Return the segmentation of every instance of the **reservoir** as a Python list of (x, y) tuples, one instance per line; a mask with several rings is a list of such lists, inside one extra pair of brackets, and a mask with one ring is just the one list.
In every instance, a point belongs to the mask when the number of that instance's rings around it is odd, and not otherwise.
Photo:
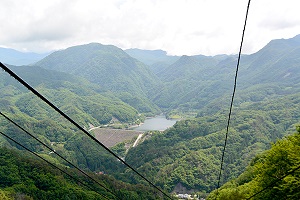
[(146, 119), (142, 125), (138, 127), (134, 128), (134, 130), (139, 131), (143, 131), (158, 130), (162, 131), (167, 129), (168, 128), (173, 126), (176, 122), (176, 120), (168, 120), (164, 115), (160, 115), (153, 118), (150, 118)]

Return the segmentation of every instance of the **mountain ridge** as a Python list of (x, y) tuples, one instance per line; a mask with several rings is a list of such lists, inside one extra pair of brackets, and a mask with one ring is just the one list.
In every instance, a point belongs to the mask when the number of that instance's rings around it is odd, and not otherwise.
[[(169, 59), (165, 51), (159, 50), (145, 50), (135, 49), (123, 50), (112, 45), (104, 45), (97, 43), (91, 43), (89, 44), (76, 46), (55, 52), (35, 64), (35, 65), (68, 73), (81, 76), (99, 85), (105, 90), (118, 93), (120, 98), (125, 95), (124, 101), (134, 107), (135, 102), (140, 102), (136, 107), (139, 111), (156, 113), (160, 112), (158, 107), (162, 108), (164, 112), (168, 112), (173, 109), (178, 109), (186, 113), (185, 107), (189, 107), (193, 110), (201, 109), (210, 102), (222, 96), (230, 91), (230, 85), (233, 79), (237, 56), (235, 55), (224, 55), (208, 56), (200, 55), (176, 57), (176, 61), (171, 64), (161, 63), (157, 65), (155, 69), (151, 66), (148, 66), (127, 54), (126, 51), (136, 55), (141, 55), (141, 57), (155, 59), (156, 55), (158, 63), (163, 59)], [(239, 76), (238, 81), (241, 88), (247, 88), (248, 86), (267, 84), (271, 82), (280, 86), (282, 82), (288, 87), (292, 84), (296, 85), (299, 72), (299, 62), (297, 58), (300, 46), (300, 34), (290, 39), (279, 39), (270, 41), (267, 45), (257, 52), (249, 55), (242, 55), (240, 63)], [(211, 90), (216, 90), (214, 95), (209, 94)], [(141, 102), (148, 102), (145, 105)]]
[(119, 94), (124, 92), (131, 95), (126, 103), (130, 103), (134, 98), (138, 98), (147, 103), (145, 105), (141, 105), (136, 108), (143, 112), (159, 112), (159, 110), (148, 98), (160, 84), (159, 79), (150, 70), (147, 66), (126, 54), (123, 50), (112, 45), (104, 45), (96, 43), (91, 43), (91, 44), (76, 46), (50, 54), (50, 55), (38, 62), (34, 65), (45, 68), (64, 72), (83, 77), (94, 83), (100, 85), (103, 89)]

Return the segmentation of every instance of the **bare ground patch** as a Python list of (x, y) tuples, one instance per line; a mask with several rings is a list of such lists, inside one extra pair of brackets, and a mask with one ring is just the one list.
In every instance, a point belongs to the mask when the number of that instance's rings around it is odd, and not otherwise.
[(123, 142), (131, 140), (136, 137), (139, 137), (137, 136), (143, 132), (130, 130), (114, 129), (97, 128), (93, 130), (93, 131), (95, 135), (95, 138), (106, 146), (108, 147), (112, 147), (117, 144)]

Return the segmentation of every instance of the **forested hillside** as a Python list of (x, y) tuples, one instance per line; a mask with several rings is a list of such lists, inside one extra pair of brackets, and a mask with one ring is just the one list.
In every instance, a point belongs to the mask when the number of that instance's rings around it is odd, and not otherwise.
[[(93, 143), (73, 126), (47, 105), (28, 91), (18, 82), (2, 71), (0, 74), (0, 106), (1, 112), (5, 114), (35, 136), (56, 150), (82, 168), (94, 171), (99, 170), (104, 171), (109, 174), (121, 172), (124, 167), (107, 152), (95, 143)], [(39, 67), (31, 66), (24, 66), (20, 67), (8, 66), (30, 84), (38, 91), (74, 120), (81, 126), (89, 129), (91, 124), (95, 126), (107, 124), (112, 120), (124, 124), (131, 124), (142, 120), (140, 114), (136, 109), (125, 103), (110, 92), (103, 92), (102, 88), (81, 78), (65, 73), (48, 70)], [(46, 155), (50, 152), (14, 125), (1, 116), (0, 121), (0, 130), (8, 134), (32, 150), (42, 154)], [(18, 145), (1, 137), (0, 144), (3, 146), (20, 148)], [(56, 162), (63, 162), (60, 159)]]
[[(154, 179), (157, 184), (172, 192), (177, 184), (182, 184), (188, 192), (198, 191), (204, 196), (216, 187), (221, 155), (221, 150), (224, 144), (224, 136), (226, 128), (227, 113), (225, 109), (213, 115), (198, 117), (195, 119), (183, 120), (177, 123), (171, 128), (163, 133), (158, 133), (138, 147), (131, 149), (127, 155), (126, 160), (138, 169)], [(291, 95), (275, 100), (269, 100), (262, 103), (253, 103), (234, 108), (234, 112), (229, 132), (229, 136), (226, 150), (224, 170), (222, 178), (222, 184), (239, 175), (246, 167), (256, 154), (270, 147), (270, 143), (276, 141), (284, 136), (293, 132), (295, 124), (299, 122), (300, 94)]]
[[(122, 122), (135, 122), (138, 118), (138, 112), (136, 109), (125, 103), (111, 93), (107, 92), (103, 92), (102, 88), (96, 85), (91, 83), (84, 79), (64, 73), (48, 70), (39, 67), (29, 66), (15, 67), (9, 66), (26, 81), (43, 94), (47, 98), (78, 122), (80, 125), (88, 127), (89, 123), (95, 126), (109, 123), (114, 118)], [(60, 117), (47, 106), (39, 99), (35, 97), (20, 84), (2, 71), (0, 74), (0, 92), (0, 107), (2, 111), (13, 111), (15, 114), (22, 113), (39, 120), (48, 119), (49, 117), (53, 120), (60, 121)]]
[[(197, 56), (183, 56), (176, 62), (158, 74), (161, 80), (165, 82), (164, 86), (159, 93), (154, 96), (154, 102), (165, 110), (172, 110), (177, 109), (183, 112), (188, 112), (192, 110), (200, 110), (204, 109), (205, 113), (211, 112), (211, 106), (216, 106), (223, 105), (225, 95), (230, 95), (232, 88), (235, 69), (237, 62), (237, 56), (220, 55), (212, 57), (199, 55)], [(250, 101), (255, 102), (270, 98), (276, 98), (286, 94), (291, 94), (299, 91), (300, 66), (299, 66), (300, 36), (288, 39), (273, 40), (261, 50), (256, 53), (249, 55), (243, 55), (240, 62), (238, 81), (238, 93), (243, 99), (246, 95), (248, 99), (243, 101)], [(210, 108), (206, 109), (208, 105)]]
[[(89, 177), (93, 178), (96, 182), (91, 181), (77, 170), (63, 167), (63, 170), (67, 173), (65, 174), (38, 158), (23, 151), (11, 150), (4, 148), (0, 148), (0, 198), (3, 200), (24, 199), (31, 200), (36, 199), (43, 200), (54, 199), (65, 200), (70, 199), (74, 200), (81, 199), (101, 200), (106, 199), (126, 199), (130, 200), (147, 199), (163, 199), (160, 194), (157, 194), (153, 189), (143, 185), (132, 185), (124, 183), (106, 175), (100, 175), (93, 173), (89, 173)], [(69, 174), (73, 176), (73, 178), (67, 175)]]
[[(141, 122), (145, 116), (152, 116), (161, 112), (167, 115), (194, 116), (183, 119), (164, 132), (149, 132), (142, 143), (128, 151), (125, 160), (157, 185), (169, 192), (196, 193), (204, 198), (216, 188), (221, 158), (221, 151), (223, 147), (236, 64), (236, 55), (228, 55), (206, 56), (202, 55), (174, 57), (170, 57), (161, 51), (149, 51), (134, 50), (128, 51), (131, 56), (115, 46), (92, 43), (54, 52), (33, 66), (8, 66), (15, 72), (84, 128), (88, 129), (93, 126), (107, 125), (111, 122), (117, 122), (124, 126)], [(261, 152), (270, 148), (272, 143), (294, 132), (296, 124), (300, 122), (300, 36), (272, 41), (257, 53), (241, 56), (237, 87), (224, 162), (221, 185), (225, 184), (220, 191), (221, 197), (231, 198), (235, 194), (239, 195), (238, 190), (245, 191), (246, 198), (264, 186), (261, 181), (266, 180), (268, 172), (255, 171), (263, 168), (273, 170), (268, 164), (261, 164), (264, 159), (272, 166), (271, 153), (277, 148), (292, 144), (296, 146), (298, 136), (292, 136), (277, 143), (266, 153)], [(114, 157), (65, 120), (32, 94), (6, 73), (0, 71), (0, 107), (1, 111), (82, 169), (94, 172), (104, 172), (107, 176), (135, 184), (144, 182)], [(0, 130), (11, 136), (32, 150), (61, 166), (73, 167), (58, 158), (7, 120), (0, 117)], [(22, 194), (38, 199), (15, 182), (11, 185), (1, 185), (0, 194), (8, 196), (18, 194), (19, 188)], [(278, 195), (282, 198), (289, 198), (281, 193), (291, 187), (291, 182), (298, 184), (296, 175), (278, 186)], [(0, 136), (0, 147), (23, 150), (20, 146)], [(291, 153), (297, 149), (287, 148), (286, 155), (291, 155), (292, 163), (297, 164), (298, 156)], [(125, 143), (110, 148), (125, 155)], [(90, 190), (82, 189), (79, 195), (89, 195), (93, 198), (98, 199)], [(140, 194), (137, 190), (130, 189), (128, 196)], [(16, 155), (3, 148), (4, 155)], [(66, 183), (68, 189), (75, 183)]]
[(295, 200), (300, 198), (299, 184), (300, 172), (299, 174), (300, 152), (300, 129), (298, 125), (297, 129), (297, 133), (283, 138), (272, 145), (272, 148), (257, 155), (255, 157), (244, 172), (237, 178), (225, 184), (217, 191), (212, 192), (207, 199), (229, 199), (244, 199), (252, 197), (252, 199), (293, 199)]
[(180, 108), (183, 112), (187, 112), (190, 110), (198, 110), (211, 101), (223, 95), (227, 90), (229, 93), (230, 83), (230, 73), (233, 73), (234, 66), (230, 65), (217, 67), (218, 61), (212, 57), (200, 56), (182, 56), (179, 60), (161, 72), (158, 76), (165, 82), (164, 86), (154, 97), (154, 102), (161, 107), (167, 110)]
[[(95, 43), (71, 47), (65, 50), (58, 51), (51, 54), (37, 63), (36, 66), (81, 76), (98, 85), (104, 90), (113, 92), (123, 101), (136, 108), (140, 112), (147, 113), (159, 113), (159, 108), (166, 112), (176, 111), (184, 113), (204, 111), (205, 113), (210, 111), (211, 104), (216, 104), (219, 100), (230, 94), (236, 65), (237, 56), (233, 55), (228, 55), (206, 56), (202, 55), (175, 57), (177, 56), (168, 56), (162, 51), (150, 51), (135, 49), (131, 49), (124, 51), (112, 45), (103, 45)], [(242, 55), (239, 73), (238, 85), (241, 96), (246, 96), (249, 92), (253, 94), (251, 101), (259, 101), (265, 98), (275, 98), (287, 93), (289, 94), (297, 92), (299, 87), (299, 62), (298, 58), (300, 46), (300, 40), (298, 35), (293, 38), (285, 39), (273, 40), (258, 52), (250, 55)], [(256, 93), (264, 93), (264, 97), (257, 97)], [(141, 63), (134, 58), (141, 59)], [(146, 66), (143, 62), (152, 66)], [(248, 93), (243, 93), (245, 89)], [(133, 58), (127, 54), (133, 55)], [(150, 69), (157, 74), (152, 73)], [(264, 92), (267, 90), (271, 92)]]
[(38, 62), (36, 65), (44, 68), (64, 72), (83, 77), (94, 83), (100, 85), (104, 90), (114, 92), (124, 101), (137, 109), (141, 112), (158, 112), (159, 108), (150, 101), (149, 97), (155, 94), (161, 84), (159, 80), (148, 68), (145, 64), (131, 57), (122, 50), (112, 45), (103, 45), (95, 43), (72, 47), (65, 50), (55, 52)]

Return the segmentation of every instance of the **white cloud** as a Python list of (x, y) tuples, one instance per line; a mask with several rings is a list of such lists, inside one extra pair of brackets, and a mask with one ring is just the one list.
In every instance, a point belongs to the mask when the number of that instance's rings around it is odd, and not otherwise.
[[(166, 50), (169, 54), (184, 55), (192, 55), (197, 54), (212, 55), (225, 53), (230, 54), (237, 54), (239, 47), (247, 4), (247, 0), (164, 0), (78, 0), (74, 1), (60, 0), (46, 0), (42, 1), (34, 0), (1, 0), (0, 5), (3, 11), (0, 16), (3, 31), (0, 36), (0, 45), (21, 50), (26, 49), (32, 51), (45, 51), (64, 48), (74, 45), (92, 42), (115, 45), (121, 48), (161, 49)], [(251, 2), (243, 52), (250, 53), (257, 51), (272, 39), (281, 38), (290, 38), (300, 33), (300, 17), (297, 11), (299, 7), (298, 0), (290, 0), (280, 1), (264, 0), (256, 1)]]

